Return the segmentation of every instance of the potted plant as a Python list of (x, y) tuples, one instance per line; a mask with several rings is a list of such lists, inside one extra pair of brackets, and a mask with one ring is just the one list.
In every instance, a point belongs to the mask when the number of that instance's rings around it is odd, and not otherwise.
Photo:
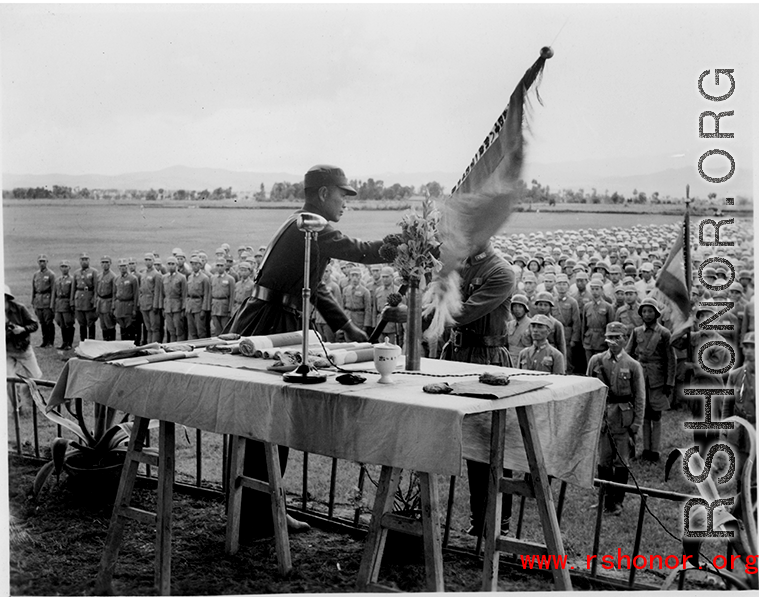
[[(33, 380), (24, 379), (38, 408), (49, 420), (75, 434), (75, 438), (56, 437), (51, 444), (52, 459), (37, 472), (32, 489), (32, 497), (36, 499), (52, 472), (58, 480), (62, 471), (66, 471), (72, 488), (82, 490), (92, 497), (114, 498), (124, 461), (133, 424), (127, 421), (128, 415), (123, 415), (120, 421), (116, 422), (118, 410), (98, 404), (94, 405), (94, 419), (92, 428), (86, 423), (81, 399), (76, 399), (66, 403), (66, 410), (72, 416), (72, 420), (55, 411), (48, 411), (46, 401)], [(145, 447), (142, 451), (157, 454), (157, 448)], [(150, 427), (155, 428), (158, 421), (151, 421)]]

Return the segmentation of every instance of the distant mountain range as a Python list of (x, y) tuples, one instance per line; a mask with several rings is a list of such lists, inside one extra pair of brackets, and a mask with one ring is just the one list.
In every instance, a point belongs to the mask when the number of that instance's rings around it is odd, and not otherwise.
[[(698, 174), (695, 164), (665, 169), (657, 169), (657, 164), (671, 163), (671, 160), (648, 158), (624, 160), (618, 159), (551, 164), (527, 163), (523, 178), (527, 184), (533, 179), (556, 190), (563, 188), (582, 189), (589, 193), (595, 188), (599, 194), (618, 192), (628, 196), (636, 189), (650, 195), (657, 191), (662, 198), (669, 196), (674, 198), (685, 196), (685, 184), (690, 184), (691, 196), (705, 198), (712, 192), (718, 192), (720, 198), (727, 196), (753, 197), (753, 171), (749, 168), (738, 168), (730, 181), (719, 185), (706, 183)], [(224, 169), (175, 166), (151, 172), (137, 172), (114, 175), (86, 174), (80, 175), (58, 174), (3, 174), (2, 189), (8, 190), (18, 187), (50, 187), (54, 185), (95, 189), (142, 190), (200, 190), (232, 187), (235, 192), (255, 192), (263, 182), (267, 193), (275, 182), (297, 182), (302, 180), (303, 174), (230, 171)], [(455, 184), (461, 174), (441, 171), (422, 172), (386, 172), (357, 176), (348, 173), (350, 178), (383, 180), (386, 185), (397, 183), (406, 186), (438, 181), (447, 191)], [(633, 167), (641, 174), (629, 174)]]

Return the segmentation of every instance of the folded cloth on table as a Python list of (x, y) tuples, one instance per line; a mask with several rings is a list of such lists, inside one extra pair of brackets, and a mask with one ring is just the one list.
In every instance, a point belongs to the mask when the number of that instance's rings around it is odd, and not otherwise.
[[(242, 337), (240, 340), (240, 353), (246, 356), (253, 357), (256, 351), (261, 351), (275, 347), (292, 346), (302, 344), (303, 337), (302, 330), (293, 332), (276, 334)], [(313, 330), (308, 330), (308, 344), (319, 344), (319, 335)]]

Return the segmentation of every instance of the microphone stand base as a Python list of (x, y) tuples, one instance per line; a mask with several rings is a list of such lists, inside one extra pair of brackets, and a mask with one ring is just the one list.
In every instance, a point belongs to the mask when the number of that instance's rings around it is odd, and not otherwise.
[(296, 369), (290, 372), (284, 373), (282, 377), (284, 381), (289, 383), (312, 384), (322, 383), (327, 380), (327, 376), (311, 366), (302, 364)]

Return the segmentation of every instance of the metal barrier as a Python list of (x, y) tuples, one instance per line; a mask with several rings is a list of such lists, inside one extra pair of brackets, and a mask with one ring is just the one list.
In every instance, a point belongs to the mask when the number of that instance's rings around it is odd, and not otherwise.
[[(603, 504), (606, 491), (610, 489), (638, 495), (640, 499), (635, 536), (630, 561), (639, 556), (647, 504), (654, 500), (684, 502), (696, 496), (646, 487), (640, 487), (640, 495), (635, 485), (623, 485), (595, 478), (594, 485), (599, 488), (591, 555), (598, 556), (603, 523)], [(367, 526), (361, 519), (361, 514), (370, 510), (357, 503), (351, 519), (335, 516), (337, 486), (338, 458), (332, 458), (331, 463), (326, 516), (307, 506), (309, 502), (320, 503), (318, 499), (309, 499), (309, 454), (303, 451), (302, 474), (302, 488), (299, 509), (314, 521), (326, 521), (331, 527), (350, 531), (365, 530)], [(216, 495), (224, 495), (227, 483), (227, 454), (228, 436), (221, 436), (222, 463), (221, 484), (203, 479), (203, 455), (204, 435), (218, 436), (212, 433), (195, 430), (195, 477), (193, 483), (175, 482), (175, 486), (178, 491), (198, 490)], [(25, 384), (19, 377), (7, 377), (8, 395), (12, 406), (16, 444), (15, 451), (17, 455), (40, 459), (40, 431), (36, 405), (32, 402), (33, 448), (32, 453), (23, 454), (17, 384)], [(626, 583), (622, 583), (616, 578), (599, 574), (596, 556), (592, 561), (590, 573), (575, 570), (571, 572), (572, 577), (601, 582), (619, 589), (658, 589), (658, 587), (636, 582), (636, 568), (631, 566)], [(450, 546), (451, 529), (455, 498), (456, 476), (449, 479), (448, 496), (442, 542), (443, 548), (462, 552), (460, 548)], [(359, 495), (363, 494), (369, 474), (366, 464), (357, 463), (359, 468), (356, 486)], [(561, 481), (557, 503), (557, 518), (560, 525), (565, 502), (567, 483)], [(526, 498), (521, 497), (517, 519), (516, 538), (522, 538)], [(502, 556), (503, 560), (513, 568), (520, 569), (516, 562), (516, 557)], [(34, 380), (39, 387), (52, 388), (56, 383), (46, 380)], [(476, 548), (468, 552), (478, 558), (480, 543), (479, 539)], [(146, 466), (145, 479), (154, 480), (150, 468)], [(678, 589), (682, 589), (685, 574), (680, 574)], [(532, 569), (524, 572), (551, 572), (546, 569)], [(54, 425), (57, 435), (61, 435), (61, 425)], [(727, 559), (729, 563), (731, 551), (728, 544)], [(726, 575), (727, 584), (734, 582)]]

